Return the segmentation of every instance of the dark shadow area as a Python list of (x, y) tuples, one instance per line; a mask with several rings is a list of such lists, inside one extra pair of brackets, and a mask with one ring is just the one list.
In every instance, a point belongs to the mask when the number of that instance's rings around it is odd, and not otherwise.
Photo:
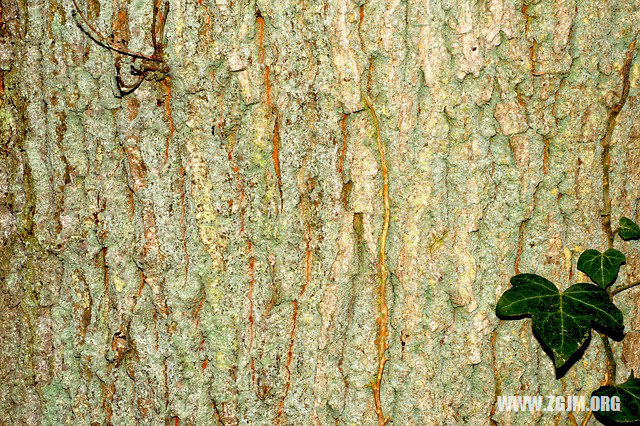
[(594, 417), (601, 423), (607, 426), (617, 426), (621, 425), (628, 426), (640, 426), (640, 421), (630, 422), (617, 422), (607, 418), (603, 416), (602, 412), (594, 412)]
[(625, 335), (624, 330), (622, 331), (618, 331), (607, 328), (594, 323), (592, 323), (592, 328), (596, 331), (605, 335), (613, 340), (618, 342), (623, 340)]

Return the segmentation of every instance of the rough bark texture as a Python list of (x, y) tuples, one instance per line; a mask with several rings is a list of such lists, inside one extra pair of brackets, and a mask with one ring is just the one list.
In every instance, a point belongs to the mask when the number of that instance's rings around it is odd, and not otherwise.
[[(584, 356), (562, 379), (556, 380), (551, 362), (531, 333), (530, 320), (501, 322), (494, 315), (495, 302), (515, 272), (535, 272), (564, 286), (586, 278), (574, 266), (583, 248), (604, 249), (602, 140), (611, 127), (610, 187), (613, 226), (623, 214), (637, 220), (640, 209), (640, 54), (631, 65), (629, 97), (612, 127), (607, 118), (622, 95), (625, 57), (640, 28), (640, 6), (636, 0), (498, 0), (318, 1), (170, 0), (165, 55), (171, 79), (144, 82), (132, 95), (117, 97), (114, 61), (131, 62), (98, 45), (81, 30), (71, 2), (59, 0), (1, 0), (0, 52), (0, 419), (8, 424), (265, 424), (377, 424), (374, 390), (379, 384), (381, 412), (398, 424), (565, 424), (566, 413), (499, 413), (493, 409), (496, 394), (588, 395), (605, 377), (602, 341), (593, 338)], [(128, 48), (150, 54), (152, 0), (89, 0), (79, 5), (89, 20), (103, 32), (128, 41)], [(626, 317), (627, 339), (613, 345), (620, 379), (640, 363), (640, 289), (615, 297)], [(639, 244), (615, 242), (629, 257), (619, 282), (640, 278)]]

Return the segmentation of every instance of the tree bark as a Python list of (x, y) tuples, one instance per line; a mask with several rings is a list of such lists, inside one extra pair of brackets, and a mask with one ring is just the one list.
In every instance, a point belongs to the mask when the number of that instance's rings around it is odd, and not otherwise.
[[(544, 274), (562, 288), (587, 278), (575, 269), (578, 255), (586, 248), (605, 249), (603, 172), (608, 174), (614, 229), (620, 217), (640, 218), (640, 54), (630, 63), (628, 100), (612, 123), (609, 114), (622, 97), (626, 57), (640, 30), (640, 4), (634, 0), (465, 1), (461, 0), (326, 0), (318, 1), (170, 0), (163, 57), (170, 75), (144, 81), (132, 94), (121, 96), (115, 83), (117, 61), (128, 83), (131, 59), (94, 42), (71, 2), (56, 0), (1, 0), (0, 50), (0, 418), (8, 424), (378, 424), (388, 416), (395, 424), (565, 424), (567, 413), (498, 413), (496, 395), (589, 395), (605, 378), (603, 342), (593, 338), (583, 358), (557, 381), (551, 361), (531, 333), (530, 320), (502, 322), (495, 317), (495, 303), (516, 272)], [(94, 27), (133, 51), (151, 55), (153, 0), (88, 0), (78, 4)], [(627, 338), (612, 345), (621, 379), (640, 364), (640, 292), (635, 289), (615, 297), (625, 315)], [(619, 283), (640, 279), (639, 244), (615, 242), (628, 256)], [(610, 168), (603, 168), (603, 140), (610, 130)]]

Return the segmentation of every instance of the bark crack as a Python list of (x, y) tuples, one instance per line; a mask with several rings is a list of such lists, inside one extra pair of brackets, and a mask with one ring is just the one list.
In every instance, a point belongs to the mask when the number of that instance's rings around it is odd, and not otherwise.
[(264, 35), (264, 29), (265, 21), (259, 10), (256, 13), (256, 22), (258, 26), (258, 37), (260, 57), (260, 64), (264, 65), (265, 93), (267, 107), (269, 112), (275, 116), (275, 120), (272, 139), (272, 156), (280, 200), (280, 211), (283, 211), (283, 201), (282, 180), (279, 155), (280, 145), (280, 117), (277, 110), (273, 107), (271, 99), (270, 68), (265, 62)]
[(280, 117), (276, 111), (276, 117), (274, 125), (273, 134), (273, 144), (272, 157), (274, 165), (274, 168), (277, 180), (277, 184), (280, 198), (280, 211), (284, 210), (283, 209), (283, 199), (282, 180), (281, 173), (279, 156), (280, 144)]
[(279, 403), (275, 422), (279, 425), (282, 424), (282, 418), (284, 414), (284, 404), (291, 386), (291, 364), (293, 357), (293, 349), (295, 342), (295, 334), (297, 326), (298, 308), (299, 299), (301, 300), (310, 282), (311, 276), (311, 259), (312, 255), (311, 244), (311, 223), (305, 218), (307, 217), (305, 205), (305, 201), (301, 201), (301, 211), (302, 219), (306, 222), (305, 243), (305, 255), (304, 282), (296, 299), (292, 301), (293, 314), (292, 315), (292, 324), (287, 354), (287, 359), (285, 367), (287, 376), (284, 394)]
[(342, 146), (339, 154), (338, 163), (338, 171), (341, 175), (343, 184), (345, 180), (344, 171), (343, 166), (347, 148), (347, 122), (348, 114), (343, 113), (340, 122), (340, 126), (342, 138)]
[(175, 127), (174, 122), (172, 116), (171, 103), (170, 105), (172, 95), (171, 88), (171, 79), (172, 78), (168, 77), (164, 79), (163, 78), (162, 83), (165, 89), (165, 108), (169, 129), (165, 142), (164, 164), (168, 163), (169, 155), (169, 150), (170, 142), (175, 132)]
[(249, 357), (249, 364), (251, 372), (251, 385), (255, 387), (256, 379), (255, 361), (253, 355), (253, 345), (255, 338), (254, 302), (253, 295), (255, 288), (255, 258), (253, 252), (253, 244), (250, 237), (247, 235), (245, 226), (246, 208), (246, 194), (243, 176), (240, 172), (238, 159), (234, 157), (234, 144), (227, 149), (227, 156), (236, 179), (240, 209), (239, 213), (240, 221), (240, 237), (246, 241), (246, 254), (249, 258), (248, 269), (249, 286), (247, 294), (247, 298), (249, 305), (248, 324), (249, 330), (249, 340), (247, 350)]

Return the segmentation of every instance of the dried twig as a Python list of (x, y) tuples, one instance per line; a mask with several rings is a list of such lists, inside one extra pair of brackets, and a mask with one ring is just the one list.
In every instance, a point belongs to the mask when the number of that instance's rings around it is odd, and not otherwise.
[[(122, 77), (121, 68), (121, 57), (117, 57), (115, 62), (116, 72), (116, 81), (121, 94), (126, 95), (135, 91), (142, 83), (145, 79), (157, 81), (161, 81), (167, 78), (169, 70), (167, 66), (164, 62), (163, 55), (164, 46), (163, 41), (166, 20), (169, 10), (169, 2), (165, 1), (163, 10), (160, 13), (160, 6), (163, 0), (154, 0), (151, 35), (154, 52), (152, 55), (148, 55), (130, 50), (120, 42), (116, 41), (114, 35), (106, 36), (95, 27), (85, 16), (82, 12), (76, 0), (72, 0), (75, 7), (75, 12), (87, 28), (81, 27), (86, 34), (98, 44), (121, 55), (132, 57), (134, 62), (139, 59), (143, 60), (140, 66), (132, 65), (132, 74), (137, 76), (136, 82), (130, 84), (126, 83)], [(152, 73), (156, 74), (152, 76), (148, 74)]]
[(114, 40), (111, 39), (114, 37), (107, 37), (92, 25), (82, 12), (76, 0), (72, 0), (76, 10), (76, 12), (90, 31), (85, 31), (94, 41), (106, 48), (117, 52), (124, 55), (130, 56), (134, 58), (144, 59), (152, 61), (161, 61), (155, 57), (132, 51), (121, 45)]

